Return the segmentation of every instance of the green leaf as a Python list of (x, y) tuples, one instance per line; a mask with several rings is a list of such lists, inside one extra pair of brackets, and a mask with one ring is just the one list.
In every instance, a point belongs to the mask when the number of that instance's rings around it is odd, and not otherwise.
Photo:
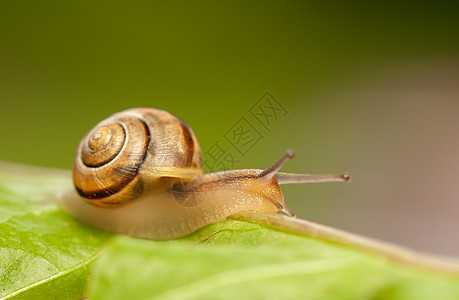
[(0, 299), (77, 299), (82, 297), (86, 286), (90, 265), (100, 254), (102, 248), (111, 234), (84, 225), (58, 209), (52, 200), (53, 194), (59, 189), (70, 184), (70, 172), (21, 166), (7, 163), (0, 163)]
[(405, 266), (391, 261), (381, 256), (350, 247), (314, 239), (269, 228), (265, 225), (235, 220), (228, 220), (217, 224), (211, 225), (188, 237), (179, 240), (162, 242), (134, 239), (125, 237), (117, 239), (113, 246), (99, 261), (91, 282), (90, 294), (92, 300), (103, 299), (367, 299), (459, 299), (459, 277), (443, 274), (433, 270)]
[[(459, 272), (456, 264), (437, 260), (433, 258), (306, 221), (292, 219), (277, 215), (251, 214), (235, 216), (227, 221), (211, 225), (185, 238), (162, 242), (121, 237), (117, 237), (108, 249), (104, 250), (114, 235), (83, 224), (57, 208), (52, 200), (54, 192), (71, 184), (69, 172), (27, 167), (0, 162), (0, 299), (77, 299), (83, 297), (89, 277), (89, 295), (91, 300), (104, 299), (260, 299), (271, 298), (294, 299), (459, 299)], [(93, 263), (97, 259), (96, 268), (90, 273)], [(316, 237), (333, 241), (320, 240)]]

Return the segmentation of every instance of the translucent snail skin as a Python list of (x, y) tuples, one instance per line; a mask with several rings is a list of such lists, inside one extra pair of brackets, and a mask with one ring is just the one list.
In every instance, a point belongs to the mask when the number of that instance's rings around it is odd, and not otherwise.
[(294, 213), (286, 206), (279, 184), (296, 183), (349, 181), (350, 177), (347, 173), (318, 175), (281, 173), (277, 172), (287, 160), (293, 157), (293, 153), (290, 149), (282, 158), (266, 170), (252, 169), (234, 170), (203, 174), (201, 149), (193, 132), (182, 120), (165, 111), (151, 108), (133, 108), (115, 114), (95, 126), (83, 139), (78, 146), (73, 166), (73, 179), (75, 188), (62, 191), (56, 196), (59, 206), (77, 218), (91, 225), (110, 231), (131, 236), (159, 240), (164, 240), (185, 236), (207, 225), (225, 220), (229, 216), (235, 213), (253, 211), (271, 213), (283, 211), (288, 215), (294, 217)]

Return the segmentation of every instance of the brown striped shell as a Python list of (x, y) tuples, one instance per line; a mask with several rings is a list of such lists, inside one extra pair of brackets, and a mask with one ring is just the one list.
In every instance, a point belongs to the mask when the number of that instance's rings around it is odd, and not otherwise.
[(102, 207), (117, 207), (136, 198), (144, 191), (161, 182), (160, 178), (171, 178), (182, 181), (191, 180), (202, 173), (202, 159), (200, 147), (192, 130), (180, 119), (165, 111), (151, 108), (134, 108), (117, 113), (102, 121), (87, 134), (79, 144), (73, 164), (73, 178), (75, 187), (79, 195), (92, 205)]

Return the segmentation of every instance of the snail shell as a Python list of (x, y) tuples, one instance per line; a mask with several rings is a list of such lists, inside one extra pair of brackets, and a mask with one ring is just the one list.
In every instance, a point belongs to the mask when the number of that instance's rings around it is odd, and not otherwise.
[(57, 196), (58, 205), (77, 218), (87, 223), (106, 230), (131, 236), (159, 240), (170, 239), (187, 235), (207, 225), (225, 220), (229, 215), (240, 212), (257, 211), (272, 213), (283, 210), (289, 215), (294, 216), (286, 205), (278, 183), (291, 183), (329, 181), (347, 181), (351, 178), (346, 174), (316, 175), (277, 173), (284, 162), (294, 155), (290, 150), (284, 157), (266, 170), (251, 169), (226, 171), (207, 174), (203, 174), (201, 150), (193, 131), (180, 119), (165, 111), (151, 108), (134, 108), (113, 115), (100, 123), (85, 136), (78, 146), (73, 166), (73, 178), (75, 189), (67, 189), (60, 192)]
[(165, 111), (151, 108), (141, 108), (128, 110), (115, 114), (101, 122), (88, 133), (79, 144), (73, 164), (73, 180), (77, 191), (88, 203), (101, 207), (115, 207), (135, 199), (147, 188), (153, 188), (160, 178), (179, 178), (184, 181), (188, 181), (202, 174), (202, 158), (199, 144), (192, 130), (182, 121), (178, 118)]

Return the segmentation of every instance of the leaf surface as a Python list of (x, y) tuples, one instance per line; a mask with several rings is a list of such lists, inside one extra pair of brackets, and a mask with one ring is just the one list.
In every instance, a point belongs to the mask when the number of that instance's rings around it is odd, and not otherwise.
[[(208, 226), (185, 238), (162, 242), (117, 236), (111, 244), (114, 235), (83, 224), (57, 208), (52, 200), (54, 192), (71, 185), (69, 172), (0, 163), (0, 299), (78, 299), (84, 296), (89, 277), (89, 293), (90, 299), (262, 299), (274, 298), (291, 299), (404, 299), (459, 299), (459, 273), (445, 274), (428, 266), (434, 265), (422, 256), (392, 248), (383, 243), (371, 243), (365, 248), (365, 238), (344, 235), (336, 230), (328, 231), (302, 221), (272, 217), (266, 220), (232, 219)], [(313, 238), (319, 228), (318, 236), (340, 242), (331, 242)]]
[(54, 193), (59, 189), (70, 184), (70, 172), (64, 171), (29, 167), (0, 162), (0, 299), (77, 299), (82, 297), (86, 286), (89, 272), (89, 267), (98, 255), (112, 234), (84, 225), (58, 209), (52, 200)]
[(91, 299), (243, 299), (393, 299), (459, 299), (459, 277), (443, 274), (436, 271), (395, 263), (381, 256), (354, 248), (298, 235), (269, 228), (263, 224), (234, 220), (229, 220), (207, 227), (190, 236), (178, 240), (161, 242), (120, 237), (98, 263), (91, 284)]

